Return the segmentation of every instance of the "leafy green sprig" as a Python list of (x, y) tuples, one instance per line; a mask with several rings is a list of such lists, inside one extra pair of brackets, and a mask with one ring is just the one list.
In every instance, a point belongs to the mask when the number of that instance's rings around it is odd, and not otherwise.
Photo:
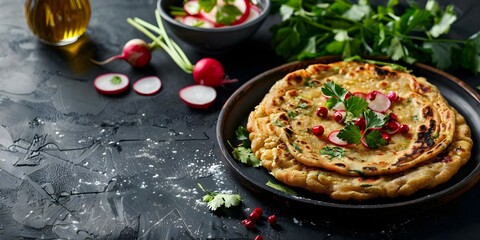
[(363, 132), (359, 129), (359, 127), (352, 123), (349, 124), (339, 132), (337, 136), (341, 139), (351, 144), (359, 144), (362, 138), (364, 138), (365, 143), (372, 149), (387, 145), (388, 142), (382, 138), (382, 132), (378, 129), (385, 125), (388, 119), (388, 115), (384, 115), (382, 116), (378, 115), (370, 109), (366, 109), (363, 114), (365, 120), (366, 126)]
[(243, 163), (254, 167), (258, 167), (261, 165), (261, 161), (255, 156), (250, 147), (251, 147), (251, 142), (249, 138), (249, 133), (247, 129), (243, 126), (239, 126), (237, 130), (236, 131), (236, 138), (242, 142), (236, 146), (238, 147), (234, 147), (228, 140), (228, 143), (233, 150), (232, 153), (233, 157), (237, 160)]
[(444, 38), (457, 18), (454, 6), (448, 5), (442, 9), (436, 0), (428, 0), (423, 8), (411, 0), (409, 6), (401, 6), (398, 0), (390, 0), (384, 5), (373, 6), (368, 0), (358, 0), (357, 4), (348, 0), (273, 0), (273, 12), (278, 12), (282, 17), (282, 22), (272, 27), (272, 43), (277, 54), (291, 61), (313, 58), (321, 56), (338, 54), (346, 58), (357, 55), (362, 56), (381, 55), (386, 56), (395, 61), (401, 60), (407, 63), (412, 63), (419, 61), (436, 66), (441, 69), (463, 68), (471, 71), (476, 74), (480, 73), (480, 34), (476, 33), (467, 39), (461, 40)]
[[(377, 148), (386, 145), (387, 141), (382, 138), (382, 133), (378, 129), (385, 125), (388, 119), (388, 115), (378, 115), (370, 109), (368, 107), (368, 102), (363, 98), (355, 96), (351, 96), (347, 97), (350, 93), (345, 89), (332, 81), (325, 82), (322, 88), (322, 93), (330, 98), (326, 101), (327, 108), (330, 108), (341, 102), (345, 105), (345, 109), (347, 117), (346, 123), (347, 125), (341, 130), (337, 136), (350, 144), (359, 144), (363, 137), (366, 144), (371, 148)], [(361, 116), (365, 117), (366, 126), (364, 131), (362, 132), (359, 127), (353, 123), (353, 119)]]
[(198, 183), (199, 188), (203, 191), (207, 193), (207, 194), (203, 196), (202, 201), (206, 202), (209, 208), (213, 211), (217, 210), (218, 208), (223, 206), (227, 208), (231, 207), (232, 206), (236, 206), (240, 204), (242, 200), (241, 196), (238, 194), (221, 193), (217, 192), (209, 191), (205, 190), (202, 185)]

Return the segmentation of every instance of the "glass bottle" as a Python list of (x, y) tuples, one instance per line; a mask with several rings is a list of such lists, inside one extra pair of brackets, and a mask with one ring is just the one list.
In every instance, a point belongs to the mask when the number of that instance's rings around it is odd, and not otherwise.
[(91, 11), (89, 0), (26, 0), (24, 6), (24, 13), (27, 25), (34, 35), (40, 39), (44, 43), (52, 45), (61, 46), (75, 42), (86, 30), (89, 22), (90, 21)]

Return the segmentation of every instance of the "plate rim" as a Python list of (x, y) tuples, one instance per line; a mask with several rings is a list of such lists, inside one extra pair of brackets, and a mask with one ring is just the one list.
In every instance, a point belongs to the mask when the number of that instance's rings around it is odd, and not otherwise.
[[(280, 198), (280, 200), (294, 203), (302, 202), (315, 207), (319, 207), (322, 209), (338, 209), (364, 213), (365, 211), (378, 210), (399, 210), (408, 207), (410, 208), (424, 206), (428, 204), (429, 209), (440, 205), (454, 199), (474, 187), (480, 180), (480, 163), (477, 163), (475, 167), (465, 176), (456, 183), (433, 193), (421, 196), (413, 199), (401, 200), (398, 202), (375, 204), (365, 204), (361, 200), (354, 203), (332, 199), (332, 203), (315, 199), (300, 197), (295, 197), (273, 189), (265, 185), (261, 185), (250, 183), (263, 190)], [(223, 133), (224, 121), (221, 120), (226, 118), (238, 99), (247, 94), (255, 84), (265, 77), (286, 69), (301, 69), (311, 64), (337, 61), (342, 59), (341, 56), (333, 55), (335, 56), (325, 56), (317, 58), (291, 62), (280, 65), (267, 70), (255, 76), (246, 82), (235, 91), (225, 102), (219, 114), (216, 128), (217, 138), (223, 160), (230, 166), (231, 171), (233, 167), (235, 177), (244, 185), (248, 185), (245, 174), (240, 171), (232, 162), (239, 162), (231, 156), (228, 146), (224, 143), (225, 137)], [(475, 91), (470, 85), (456, 77), (444, 71), (422, 63), (409, 64), (416, 68), (431, 72), (435, 74), (443, 76), (464, 91), (478, 104), (480, 103), (480, 94)], [(385, 57), (370, 57), (370, 59), (376, 59), (385, 60)], [(437, 202), (432, 204), (433, 200)], [(437, 200), (441, 197), (441, 201)]]

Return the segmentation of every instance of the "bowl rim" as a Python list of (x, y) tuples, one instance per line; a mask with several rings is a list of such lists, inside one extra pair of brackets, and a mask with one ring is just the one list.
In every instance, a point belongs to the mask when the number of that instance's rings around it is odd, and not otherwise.
[(164, 20), (175, 26), (197, 32), (214, 33), (218, 33), (231, 32), (239, 30), (248, 28), (262, 22), (269, 15), (271, 8), (271, 0), (258, 0), (259, 3), (262, 3), (261, 11), (259, 16), (251, 21), (237, 25), (233, 26), (227, 26), (219, 28), (202, 28), (189, 26), (181, 23), (173, 19), (171, 15), (163, 8), (161, 6), (161, 2), (166, 0), (157, 0), (157, 8), (163, 20)]

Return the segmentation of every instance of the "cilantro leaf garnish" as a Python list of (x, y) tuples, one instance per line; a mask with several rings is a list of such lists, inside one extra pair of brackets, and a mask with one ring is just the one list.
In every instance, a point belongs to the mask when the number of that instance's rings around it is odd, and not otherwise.
[(255, 156), (250, 147), (251, 147), (251, 142), (249, 138), (249, 133), (247, 129), (243, 126), (239, 126), (236, 131), (236, 137), (241, 143), (236, 147), (233, 146), (230, 141), (227, 141), (230, 146), (233, 150), (232, 149), (232, 154), (233, 158), (243, 163), (254, 167), (258, 167), (261, 165), (261, 161)]
[(328, 81), (330, 82), (325, 82), (321, 90), (323, 94), (329, 97), (331, 97), (339, 99), (340, 101), (344, 101), (343, 100), (348, 92), (348, 91), (339, 85), (332, 81)]
[(387, 141), (386, 140), (382, 138), (382, 134), (381, 131), (377, 130), (371, 130), (365, 137), (365, 141), (368, 146), (373, 149), (379, 148), (379, 147), (387, 145)]
[(348, 124), (347, 126), (340, 130), (340, 131), (337, 136), (341, 139), (349, 143), (350, 144), (359, 144), (362, 136), (359, 127), (353, 124)]
[(261, 162), (253, 153), (251, 149), (241, 146), (234, 148), (234, 150), (232, 152), (233, 157), (237, 160), (243, 163), (251, 166), (256, 167), (260, 166)]
[(249, 148), (251, 143), (249, 137), (249, 133), (247, 129), (243, 126), (239, 126), (237, 130), (236, 131), (236, 138), (241, 141), (241, 146), (248, 148)]
[(364, 111), (364, 116), (366, 124), (366, 129), (376, 128), (380, 128), (381, 127), (385, 124), (388, 119), (388, 116), (386, 115), (385, 114), (382, 118), (373, 111), (369, 109), (368, 109)]
[(333, 147), (329, 146), (325, 146), (320, 150), (320, 154), (325, 155), (329, 155), (331, 159), (332, 158), (338, 157), (342, 158), (344, 155), (344, 149), (340, 147), (335, 146)]
[(345, 104), (346, 111), (350, 112), (356, 117), (357, 117), (364, 112), (363, 111), (368, 107), (368, 102), (364, 99), (360, 97), (356, 96), (351, 96), (346, 100), (344, 104)]
[(239, 194), (221, 193), (210, 191), (205, 190), (202, 185), (198, 183), (199, 188), (203, 191), (207, 193), (207, 194), (203, 196), (202, 201), (206, 202), (209, 208), (213, 211), (217, 210), (220, 207), (224, 206), (228, 208), (232, 206), (236, 206), (240, 204), (242, 200), (241, 196)]

